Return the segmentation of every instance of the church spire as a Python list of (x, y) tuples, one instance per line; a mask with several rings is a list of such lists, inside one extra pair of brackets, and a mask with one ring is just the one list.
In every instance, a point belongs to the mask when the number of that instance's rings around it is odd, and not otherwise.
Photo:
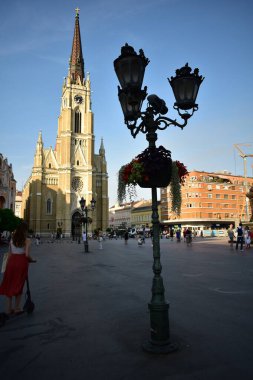
[(34, 167), (41, 167), (43, 163), (43, 146), (42, 133), (43, 132), (39, 131), (38, 139), (36, 145), (36, 149), (34, 157)]
[(105, 150), (103, 140), (103, 138), (101, 138), (101, 142), (99, 152), (100, 155), (104, 157), (105, 155)]
[(84, 77), (84, 62), (82, 52), (82, 48), (80, 31), (79, 20), (79, 8), (76, 8), (75, 25), (73, 41), (72, 46), (72, 50), (70, 60), (70, 74), (72, 82), (76, 83), (79, 77), (82, 84)]

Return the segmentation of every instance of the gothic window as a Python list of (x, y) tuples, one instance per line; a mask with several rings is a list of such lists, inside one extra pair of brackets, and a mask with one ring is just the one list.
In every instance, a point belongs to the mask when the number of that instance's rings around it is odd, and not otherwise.
[(51, 163), (49, 163), (49, 167), (51, 170)]
[(81, 113), (78, 109), (75, 113), (75, 133), (81, 133)]
[(79, 160), (77, 160), (77, 166), (79, 166)]
[(46, 213), (48, 214), (52, 214), (52, 202), (50, 198), (48, 198), (46, 204)]

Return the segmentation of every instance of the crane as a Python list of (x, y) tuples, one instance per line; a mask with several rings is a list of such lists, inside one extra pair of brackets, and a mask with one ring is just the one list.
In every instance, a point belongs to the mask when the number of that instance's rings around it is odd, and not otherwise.
[(238, 146), (242, 146), (251, 147), (252, 145), (253, 144), (240, 143), (238, 144), (234, 144), (234, 146), (239, 152), (239, 156), (243, 158), (244, 168), (244, 174), (245, 180), (247, 177), (247, 157), (253, 157), (253, 154), (248, 154), (244, 153), (240, 147)]
[[(245, 185), (245, 193), (249, 192), (248, 191), (247, 174), (247, 157), (253, 157), (253, 154), (248, 154), (244, 153), (240, 147), (240, 146), (251, 147), (252, 145), (253, 144), (241, 143), (237, 143), (239, 144), (234, 144), (234, 148), (236, 148), (239, 152), (239, 156), (243, 158), (244, 169)], [(246, 211), (247, 221), (249, 218), (249, 214), (248, 199), (246, 196)]]

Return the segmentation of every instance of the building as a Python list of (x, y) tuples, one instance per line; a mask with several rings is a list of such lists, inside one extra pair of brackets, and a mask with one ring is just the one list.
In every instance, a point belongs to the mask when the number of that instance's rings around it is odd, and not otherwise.
[(113, 229), (124, 228), (129, 228), (131, 225), (131, 212), (133, 205), (133, 201), (132, 203), (116, 204), (109, 208), (109, 227)]
[[(140, 201), (135, 203), (131, 213), (131, 226), (136, 228), (137, 230), (141, 230), (144, 228), (148, 230), (152, 227), (152, 201), (150, 200), (142, 200)], [(158, 214), (160, 215), (161, 210), (160, 209), (160, 201), (158, 201)]]
[(22, 201), (22, 192), (20, 191), (16, 191), (15, 204), (15, 210), (14, 212), (15, 216), (20, 217), (18, 218), (23, 218)]
[(232, 223), (236, 226), (240, 221), (245, 222), (250, 220), (248, 200), (246, 196), (249, 187), (253, 185), (253, 178), (247, 178), (240, 176), (235, 176), (227, 172), (219, 173), (212, 173), (200, 171), (191, 171), (186, 178), (184, 186), (181, 187), (182, 197), (182, 204), (180, 217), (171, 212), (170, 187), (161, 189), (161, 221), (166, 228), (174, 225), (189, 226), (198, 229), (219, 229), (226, 228)]
[(81, 219), (82, 215), (79, 202), (82, 196), (86, 201), (86, 205), (89, 209), (90, 202), (93, 197), (96, 201), (96, 206), (94, 211), (87, 214), (92, 220), (88, 230), (100, 229), (105, 230), (108, 225), (108, 176), (104, 145), (102, 139), (98, 155), (94, 153), (94, 143), (95, 139), (94, 132), (93, 114), (91, 108), (91, 86), (89, 74), (85, 75), (79, 21), (79, 14), (77, 8), (76, 13), (73, 41), (68, 73), (63, 82), (60, 115), (58, 119), (58, 128), (55, 148), (44, 148), (41, 130), (39, 133), (34, 158), (32, 172), (23, 189), (23, 196), (24, 218), (29, 224), (29, 228), (35, 233), (46, 234), (60, 230), (66, 236), (81, 236)]
[(12, 168), (12, 164), (8, 164), (8, 160), (0, 153), (0, 207), (1, 209), (6, 208), (10, 209), (14, 212), (15, 203), (16, 187), (16, 181), (14, 178), (14, 176)]
[[(134, 228), (137, 230), (143, 230), (144, 227), (148, 232), (152, 226), (152, 204), (151, 200), (139, 200), (141, 201), (130, 202), (132, 203), (117, 204), (111, 207), (109, 211), (109, 226), (114, 229), (123, 228)], [(158, 202), (158, 212), (160, 215), (160, 202)]]

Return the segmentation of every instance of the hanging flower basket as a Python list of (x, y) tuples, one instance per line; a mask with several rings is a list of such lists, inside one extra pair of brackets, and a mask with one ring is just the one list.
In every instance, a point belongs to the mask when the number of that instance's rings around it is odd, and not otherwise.
[(165, 187), (169, 185), (172, 172), (172, 167), (171, 152), (167, 150), (162, 146), (145, 149), (142, 153), (137, 156), (128, 164), (121, 167), (118, 177), (118, 199), (121, 203), (126, 197), (126, 191), (127, 189), (131, 200), (136, 194), (135, 188), (137, 184), (141, 187), (145, 188), (160, 187)]
[(181, 190), (181, 186), (184, 185), (185, 179), (185, 177), (189, 174), (185, 165), (179, 161), (173, 161), (172, 168), (172, 173), (170, 187), (171, 207), (171, 211), (180, 216), (181, 210), (182, 197)]
[(180, 161), (171, 161), (171, 152), (167, 150), (162, 146), (158, 147), (150, 148), (145, 149), (142, 153), (137, 156), (129, 163), (121, 167), (118, 174), (118, 200), (120, 204), (126, 199), (127, 193), (131, 201), (136, 195), (136, 184), (143, 188), (162, 187), (167, 187), (170, 183), (170, 193), (172, 201), (172, 211), (180, 215), (181, 205), (181, 187), (184, 183), (185, 177), (188, 173), (186, 167)]
[(159, 148), (147, 148), (140, 154), (135, 158), (142, 164), (143, 172), (141, 178), (137, 180), (138, 185), (143, 188), (162, 187), (167, 187), (170, 183), (172, 168), (171, 151), (167, 150), (162, 146), (157, 147)]

